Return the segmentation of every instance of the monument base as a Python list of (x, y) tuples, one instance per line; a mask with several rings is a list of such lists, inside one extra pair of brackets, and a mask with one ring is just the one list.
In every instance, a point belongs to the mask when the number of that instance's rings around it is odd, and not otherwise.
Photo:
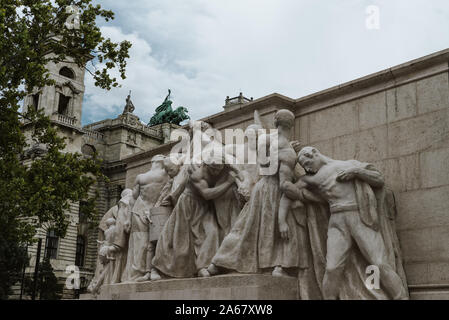
[(230, 274), (205, 278), (171, 279), (138, 283), (127, 283), (108, 285), (102, 286), (100, 293), (97, 297), (87, 294), (81, 295), (80, 300), (94, 299), (99, 300), (294, 300), (299, 299), (298, 280), (292, 277), (274, 277), (270, 275), (259, 274), (255, 275), (235, 274)]
[(437, 285), (414, 285), (409, 287), (411, 300), (449, 300), (449, 286), (444, 284), (440, 285), (436, 284)]

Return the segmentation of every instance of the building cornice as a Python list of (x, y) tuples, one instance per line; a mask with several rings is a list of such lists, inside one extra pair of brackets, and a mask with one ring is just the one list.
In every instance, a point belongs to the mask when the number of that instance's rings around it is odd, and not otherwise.
[(123, 171), (127, 166), (128, 165), (121, 160), (116, 160), (118, 161), (104, 161), (102, 165), (103, 170), (106, 172), (119, 171)]
[[(307, 106), (324, 102), (328, 102), (325, 107), (330, 107), (337, 104), (359, 98), (373, 93), (387, 89), (385, 85), (392, 87), (402, 85), (418, 79), (411, 79), (407, 76), (413, 73), (420, 73), (417, 77), (424, 78), (436, 74), (448, 71), (449, 65), (449, 48), (435, 53), (416, 59), (401, 64), (354, 80), (337, 85), (297, 99), (294, 99), (275, 93), (266, 96), (241, 105), (235, 109), (223, 111), (201, 119), (213, 125), (225, 121), (242, 116), (242, 114), (248, 114), (251, 119), (253, 111), (262, 108), (267, 105), (274, 105), (283, 108), (287, 108), (293, 111), (298, 115), (317, 111), (323, 109), (309, 110), (300, 110)], [(360, 95), (350, 95), (355, 91), (366, 89)], [(425, 69), (429, 69), (428, 73), (422, 73)], [(372, 87), (374, 90), (367, 90)], [(338, 101), (331, 101), (338, 98)], [(375, 88), (380, 85), (381, 87)]]
[(127, 169), (129, 169), (133, 167), (138, 163), (137, 165), (140, 165), (142, 161), (146, 162), (151, 160), (150, 159), (155, 155), (160, 154), (166, 154), (179, 142), (177, 141), (173, 141), (161, 145), (151, 149), (147, 151), (140, 152), (126, 157), (121, 160), (122, 161), (127, 164)]
[(449, 71), (449, 48), (417, 59), (415, 59), (401, 64), (339, 85), (299, 98), (295, 100), (295, 114), (298, 116), (317, 111), (357, 99), (406, 84), (412, 82), (445, 72)]

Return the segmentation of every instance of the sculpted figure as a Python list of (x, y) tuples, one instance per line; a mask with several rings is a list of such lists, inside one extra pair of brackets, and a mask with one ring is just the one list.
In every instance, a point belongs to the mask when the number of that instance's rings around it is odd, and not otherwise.
[[(224, 239), (208, 270), (212, 274), (216, 274), (225, 269), (234, 270), (243, 273), (255, 273), (268, 270), (275, 276), (282, 276), (286, 274), (284, 269), (297, 268), (300, 264), (300, 241), (301, 237), (300, 230), (293, 214), (288, 214), (290, 206), (284, 206), (282, 211), (280, 208), (282, 193), (281, 187), (284, 183), (285, 177), (292, 178), (293, 174), (287, 170), (293, 171), (296, 155), (288, 140), (294, 121), (294, 116), (289, 110), (279, 110), (275, 116), (275, 125), (279, 132), (279, 143), (270, 143), (270, 160), (279, 160), (279, 169), (272, 175), (262, 175), (260, 179), (255, 185), (248, 203), (244, 207), (231, 231)], [(281, 220), (287, 225), (288, 238), (282, 237), (279, 228)], [(265, 137), (261, 136), (259, 146), (264, 141)]]
[(115, 256), (116, 248), (114, 244), (116, 232), (116, 220), (113, 218), (108, 218), (106, 221), (107, 228), (104, 234), (106, 239), (102, 241), (97, 240), (101, 245), (99, 252), (99, 260), (103, 267), (98, 279), (92, 281), (88, 289), (94, 295), (98, 293), (101, 286), (105, 283), (110, 283), (110, 278), (114, 271), (114, 263), (116, 259)]
[[(219, 229), (219, 244), (225, 236), (229, 233), (237, 218), (243, 206), (242, 198), (238, 191), (238, 184), (243, 182), (243, 176), (241, 176), (240, 166), (236, 165), (227, 164), (222, 171), (216, 178), (214, 183), (210, 184), (217, 188), (221, 186), (226, 186), (227, 189), (221, 194), (212, 199), (212, 205), (216, 215)], [(233, 180), (235, 181), (227, 188), (228, 182)], [(223, 147), (221, 147), (223, 152), (224, 152)]]
[(169, 179), (162, 189), (158, 200), (152, 209), (150, 209), (150, 232), (149, 237), (150, 244), (147, 256), (147, 264), (150, 265), (150, 273), (145, 274), (144, 280), (160, 280), (161, 276), (156, 268), (152, 266), (152, 262), (161, 232), (167, 221), (173, 209), (173, 204), (176, 204), (178, 198), (185, 186), (185, 179), (179, 174), (180, 170), (180, 166), (172, 162), (169, 158), (164, 158), (164, 168), (168, 175)]
[(125, 270), (127, 259), (128, 244), (130, 228), (131, 209), (134, 203), (133, 193), (131, 189), (124, 189), (121, 194), (121, 198), (118, 203), (117, 213), (116, 218), (116, 229), (114, 241), (114, 245), (116, 249), (115, 258), (116, 256), (115, 266), (110, 283), (113, 284), (122, 282), (122, 276)]
[(179, 198), (183, 192), (188, 181), (189, 177), (188, 168), (190, 166), (183, 164), (185, 157), (181, 155), (176, 155), (174, 156), (172, 155), (164, 160), (164, 167), (168, 174), (171, 178), (164, 188), (163, 192), (161, 193), (161, 197), (156, 205), (174, 208), (177, 203)]
[[(216, 215), (219, 228), (219, 242), (221, 242), (226, 235), (230, 232), (231, 228), (234, 224), (241, 210), (241, 203), (239, 200), (238, 188), (236, 183), (232, 183), (223, 194), (219, 196), (212, 199)], [(223, 173), (219, 175), (214, 186), (216, 187), (223, 186), (221, 185), (227, 186), (230, 179), (229, 175), (234, 173), (236, 171), (226, 171), (229, 169), (225, 169)], [(239, 180), (236, 175), (235, 181)]]
[[(105, 240), (105, 232), (108, 228), (106, 222), (109, 218), (112, 218), (116, 219), (117, 217), (118, 209), (118, 205), (114, 205), (116, 206), (111, 207), (104, 215), (100, 221), (99, 226), (98, 234), (98, 238), (97, 242), (99, 243)], [(97, 255), (97, 260), (96, 267), (95, 276), (93, 280), (97, 279), (100, 276), (103, 266), (100, 261), (99, 255), (98, 257)]]
[(134, 113), (132, 112), (136, 109), (135, 108), (131, 100), (131, 92), (130, 90), (128, 97), (127, 95), (126, 104), (123, 113), (123, 114), (130, 113)]
[(114, 245), (115, 238), (116, 234), (116, 220), (113, 218), (109, 218), (106, 222), (108, 228), (105, 232), (105, 240), (103, 241), (98, 241), (101, 245), (99, 252), (100, 260), (101, 261), (105, 264), (106, 264), (110, 261), (115, 260), (115, 253), (116, 249)]
[(257, 164), (257, 143), (260, 130), (265, 129), (257, 109), (254, 113), (254, 123), (248, 126), (245, 131), (245, 140), (242, 148), (239, 148), (239, 145), (232, 144), (230, 145), (225, 145), (225, 152), (238, 160), (237, 152), (243, 150), (243, 163), (238, 163), (234, 165), (240, 172), (241, 179), (235, 179), (238, 186), (238, 192), (244, 204), (249, 200), (249, 199), (254, 186), (259, 179), (259, 168)]
[(222, 195), (234, 182), (233, 175), (228, 174), (225, 182), (218, 186), (214, 186), (221, 175), (227, 173), (228, 167), (224, 165), (222, 158), (216, 159), (211, 158), (199, 165), (190, 165), (188, 172), (189, 176), (183, 192), (180, 196), (159, 238), (155, 256), (152, 265), (169, 277), (191, 277), (195, 275), (202, 277), (210, 276), (207, 268), (219, 245), (219, 230), (213, 205), (210, 201)]
[(164, 168), (168, 175), (169, 179), (166, 184), (162, 190), (158, 201), (154, 207), (164, 206), (169, 207), (174, 207), (178, 200), (181, 193), (183, 192), (188, 176), (187, 176), (181, 172), (182, 162), (174, 163), (169, 156), (164, 161)]
[[(408, 298), (405, 280), (400, 278), (399, 274), (403, 275), (402, 264), (395, 259), (396, 249), (386, 212), (384, 182), (382, 175), (370, 164), (354, 160), (342, 161), (332, 159), (321, 154), (315, 147), (305, 147), (300, 151), (298, 159), (306, 173), (295, 186), (288, 182), (285, 187), (287, 195), (292, 199), (298, 199), (304, 202), (313, 201), (321, 201), (317, 198), (313, 199), (308, 191), (312, 192), (328, 204), (330, 211), (330, 216), (328, 225), (325, 270), (322, 282), (322, 294), (325, 299), (352, 298), (362, 297), (367, 298), (379, 298), (402, 299)], [(380, 282), (383, 289), (363, 294), (367, 289), (364, 282), (366, 278), (365, 268), (370, 265), (378, 266), (380, 273)]]
[[(226, 154), (226, 148), (216, 136), (219, 134), (211, 125), (205, 122), (197, 122), (191, 121), (189, 124), (189, 130), (191, 141), (190, 152), (192, 156), (191, 163), (198, 165), (209, 157), (215, 155), (217, 156), (224, 155), (227, 163), (233, 163), (233, 153)], [(243, 205), (238, 192), (238, 185), (234, 184), (222, 194), (212, 200), (216, 215), (219, 228), (219, 237), (220, 243), (223, 238), (229, 232), (239, 213)], [(214, 186), (217, 187), (225, 183), (228, 177), (226, 173), (218, 176)], [(239, 165), (228, 165), (237, 175), (236, 183), (244, 179), (240, 174)], [(184, 166), (184, 172), (188, 167)]]
[[(113, 276), (107, 279), (111, 283), (117, 283), (121, 281), (121, 274), (126, 263), (126, 252), (128, 248), (128, 243), (127, 243), (129, 231), (125, 231), (126, 227), (125, 226), (129, 218), (129, 212), (127, 212), (123, 208), (119, 214), (119, 203), (111, 208), (105, 213), (98, 226), (98, 242), (102, 244), (105, 239), (105, 234), (108, 227), (106, 223), (108, 219), (112, 218), (116, 221), (117, 233), (117, 240), (114, 244), (117, 250), (116, 256), (118, 257), (117, 268), (114, 268), (114, 272)], [(95, 275), (88, 288), (93, 288), (99, 279), (104, 267), (100, 260), (100, 256), (98, 255), (96, 264)], [(129, 189), (125, 189), (121, 195), (121, 200), (126, 201), (130, 201), (126, 199), (132, 198), (132, 191)], [(104, 281), (102, 283), (110, 283)]]
[(148, 257), (147, 252), (154, 250), (153, 244), (149, 242), (149, 221), (150, 210), (156, 203), (160, 195), (160, 191), (168, 181), (168, 176), (163, 166), (165, 156), (157, 155), (151, 159), (152, 165), (151, 170), (146, 173), (137, 176), (133, 191), (133, 195), (135, 202), (132, 209), (131, 224), (127, 262), (125, 273), (127, 281), (143, 281), (149, 278), (151, 271), (151, 264), (148, 263)]

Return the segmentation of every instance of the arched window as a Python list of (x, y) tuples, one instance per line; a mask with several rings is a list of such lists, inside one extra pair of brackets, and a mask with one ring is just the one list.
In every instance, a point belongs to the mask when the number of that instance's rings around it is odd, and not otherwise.
[(55, 259), (57, 258), (57, 254), (59, 238), (56, 234), (54, 230), (48, 230), (46, 238), (45, 251), (45, 257), (51, 259)]
[(85, 254), (86, 242), (84, 237), (80, 235), (77, 236), (76, 248), (76, 252), (75, 265), (79, 267), (83, 267), (84, 266)]
[(95, 154), (96, 150), (94, 146), (87, 144), (86, 144), (82, 146), (81, 150), (82, 154), (89, 156), (93, 156)]
[(66, 67), (62, 67), (59, 72), (59, 74), (63, 76), (71, 79), (75, 79), (75, 75), (73, 71), (70, 68)]

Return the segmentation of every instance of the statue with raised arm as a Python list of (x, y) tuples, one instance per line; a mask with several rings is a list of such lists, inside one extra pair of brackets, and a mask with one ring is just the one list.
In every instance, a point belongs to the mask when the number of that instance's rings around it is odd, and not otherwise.
[[(293, 172), (296, 156), (295, 152), (289, 140), (294, 122), (294, 116), (292, 112), (284, 109), (278, 111), (275, 116), (275, 126), (278, 130), (277, 135), (261, 135), (259, 139), (258, 148), (265, 148), (265, 140), (268, 144), (269, 156), (269, 163), (262, 163), (258, 156), (259, 165), (266, 168), (274, 166), (274, 172), (268, 172), (262, 175), (255, 185), (248, 202), (242, 210), (230, 233), (224, 239), (208, 270), (212, 274), (217, 274), (228, 270), (232, 270), (243, 273), (256, 273), (268, 271), (274, 276), (287, 276), (288, 272), (297, 268), (301, 265), (300, 256), (301, 231), (291, 211), (293, 202), (284, 201), (282, 188), (286, 180), (293, 179)], [(280, 230), (281, 223), (285, 223), (286, 230)], [(285, 236), (281, 233), (285, 231)]]
[(127, 95), (126, 104), (123, 113), (123, 114), (130, 113), (134, 113), (132, 112), (136, 109), (135, 108), (131, 100), (131, 92), (130, 90), (128, 97)]
[[(286, 195), (292, 199), (297, 199), (305, 203), (327, 203), (330, 214), (327, 230), (327, 245), (323, 250), (311, 240), (312, 246), (316, 256), (325, 256), (325, 268), (321, 286), (323, 299), (407, 299), (408, 295), (399, 249), (395, 242), (394, 232), (391, 228), (385, 198), (384, 180), (380, 172), (375, 169), (373, 165), (355, 160), (341, 161), (332, 159), (323, 155), (315, 147), (306, 147), (299, 151), (298, 160), (306, 173), (296, 184), (288, 183), (284, 186)], [(366, 271), (368, 266), (373, 266), (380, 271), (380, 279), (381, 288), (375, 289), (368, 289), (365, 283), (367, 276)], [(316, 234), (316, 240), (321, 237), (316, 230), (308, 230), (312, 234)]]

